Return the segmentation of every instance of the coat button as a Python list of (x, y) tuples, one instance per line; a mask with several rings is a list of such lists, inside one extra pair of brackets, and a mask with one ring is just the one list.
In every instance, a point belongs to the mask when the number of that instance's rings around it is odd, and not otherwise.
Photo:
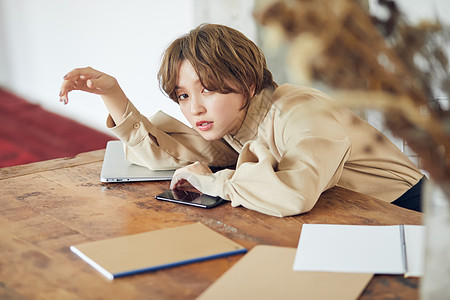
[(133, 127), (136, 129), (138, 129), (140, 126), (140, 124), (138, 123), (134, 123)]

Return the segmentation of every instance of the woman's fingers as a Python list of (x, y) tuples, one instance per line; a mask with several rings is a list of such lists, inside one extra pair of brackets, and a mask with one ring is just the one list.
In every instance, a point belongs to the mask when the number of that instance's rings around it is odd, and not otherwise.
[(208, 174), (212, 173), (208, 166), (205, 164), (200, 162), (196, 162), (192, 164), (181, 168), (176, 170), (171, 181), (170, 188), (173, 189), (187, 182), (188, 182), (198, 190), (201, 190), (201, 185), (199, 179), (194, 175), (201, 175)]
[(90, 78), (99, 77), (102, 73), (90, 67), (87, 67), (83, 68), (77, 68), (72, 70), (66, 74), (63, 78), (64, 80), (75, 79), (75, 80), (81, 77), (85, 78)]
[(74, 90), (82, 90), (82, 84), (80, 81), (80, 79), (76, 80), (64, 80), (61, 86), (59, 95), (60, 97), (60, 101), (64, 102), (64, 104), (67, 104), (68, 102), (68, 93)]
[(173, 186), (171, 182), (170, 190), (171, 189), (175, 189), (184, 185), (189, 184), (189, 182), (188, 181), (184, 179), (179, 179), (181, 180), (175, 180), (177, 181), (173, 183)]
[(110, 90), (113, 86), (115, 82), (114, 78), (108, 75), (98, 71), (90, 67), (84, 68), (78, 68), (73, 70), (66, 74), (63, 78), (63, 82), (61, 86), (59, 95), (60, 97), (60, 102), (68, 103), (68, 95), (71, 91), (75, 90), (79, 90), (97, 94), (104, 94)]
[(79, 84), (78, 80), (80, 80), (80, 75), (77, 74), (79, 71), (75, 69), (65, 75), (61, 86), (59, 95), (60, 97), (60, 102), (64, 102), (64, 104), (68, 104), (68, 93), (74, 90), (79, 89)]
[(115, 83), (115, 79), (109, 75), (103, 74), (97, 77), (93, 77), (86, 80), (86, 84), (89, 89), (93, 92), (99, 94), (104, 94), (111, 90)]
[(174, 189), (190, 181), (187, 179), (193, 175), (184, 167), (176, 170), (172, 178), (170, 185), (170, 189)]
[(64, 80), (61, 86), (59, 95), (60, 97), (60, 102), (64, 102), (64, 104), (67, 104), (68, 102), (68, 93), (73, 90), (75, 89), (75, 85), (76, 85), (75, 81), (69, 80)]

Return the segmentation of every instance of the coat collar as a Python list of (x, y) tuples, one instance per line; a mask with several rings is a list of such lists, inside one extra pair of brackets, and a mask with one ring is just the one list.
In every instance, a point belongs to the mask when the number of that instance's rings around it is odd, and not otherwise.
[(255, 139), (258, 133), (258, 128), (261, 123), (271, 108), (273, 103), (272, 95), (275, 90), (268, 88), (262, 90), (259, 94), (253, 97), (250, 102), (244, 121), (241, 127), (238, 132), (234, 135), (229, 134), (224, 137), (225, 141), (230, 144), (233, 148), (239, 152), (244, 144), (249, 141)]

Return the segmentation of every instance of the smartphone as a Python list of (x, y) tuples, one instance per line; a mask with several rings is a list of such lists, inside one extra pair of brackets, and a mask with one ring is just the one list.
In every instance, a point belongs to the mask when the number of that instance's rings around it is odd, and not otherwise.
[(212, 208), (217, 206), (226, 202), (227, 201), (219, 197), (215, 197), (204, 194), (188, 191), (177, 189), (167, 190), (160, 194), (155, 197), (156, 199), (166, 201), (189, 205), (204, 208)]

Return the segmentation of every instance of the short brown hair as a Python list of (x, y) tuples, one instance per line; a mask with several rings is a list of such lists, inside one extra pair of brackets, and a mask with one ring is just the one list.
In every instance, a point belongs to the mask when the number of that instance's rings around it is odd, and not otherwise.
[(203, 24), (180, 37), (171, 43), (164, 53), (158, 75), (160, 86), (164, 93), (176, 102), (178, 102), (176, 91), (179, 67), (182, 61), (186, 59), (191, 63), (204, 87), (208, 90), (226, 94), (233, 92), (243, 94), (247, 100), (244, 107), (248, 105), (253, 87), (256, 95), (264, 88), (277, 86), (273, 79), (271, 72), (267, 69), (266, 61), (263, 53), (253, 42), (240, 32), (227, 26), (214, 24)]

